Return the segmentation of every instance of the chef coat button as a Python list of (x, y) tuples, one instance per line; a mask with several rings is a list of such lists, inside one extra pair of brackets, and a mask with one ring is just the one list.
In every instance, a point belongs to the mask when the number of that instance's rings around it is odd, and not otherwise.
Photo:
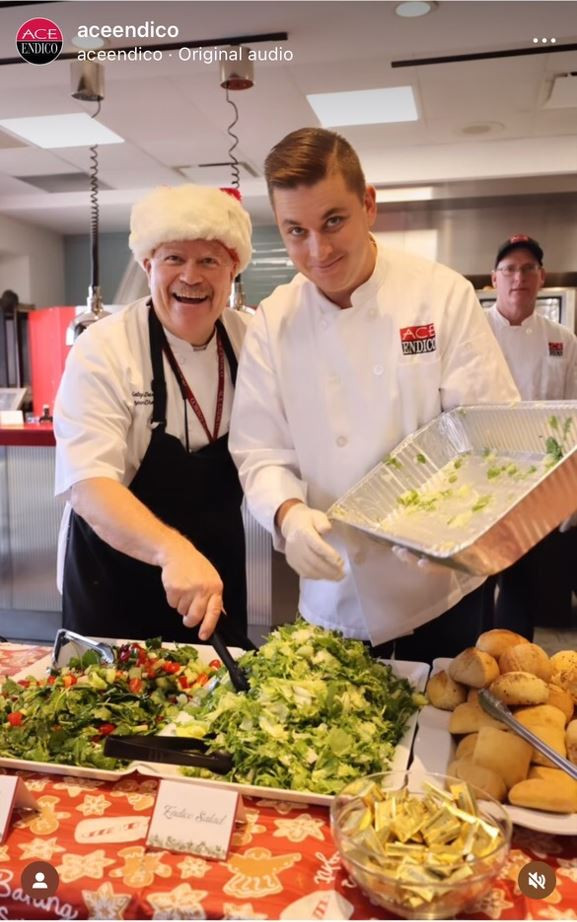
[(361, 564), (364, 562), (365, 558), (365, 554), (362, 552), (357, 552), (354, 556), (353, 560), (355, 564)]
[(347, 445), (348, 441), (348, 439), (344, 436), (339, 436), (336, 441), (336, 443), (339, 447), (343, 447)]
[(372, 318), (376, 317), (377, 314), (377, 310), (375, 308), (371, 308), (370, 310), (369, 308), (368, 315), (371, 319)]
[(377, 376), (378, 376), (382, 375), (384, 371), (384, 367), (380, 364), (376, 364), (373, 368), (373, 373)]
[(328, 326), (328, 322), (325, 318), (321, 319), (320, 324), (323, 329), (326, 329)]

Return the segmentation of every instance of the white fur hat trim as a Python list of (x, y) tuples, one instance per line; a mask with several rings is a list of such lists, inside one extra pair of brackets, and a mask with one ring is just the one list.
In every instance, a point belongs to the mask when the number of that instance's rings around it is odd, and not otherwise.
[(217, 240), (238, 256), (238, 272), (243, 272), (251, 260), (251, 223), (249, 215), (236, 198), (220, 189), (189, 184), (174, 187), (164, 186), (156, 188), (147, 196), (133, 206), (131, 215), (129, 245), (135, 259), (140, 263), (151, 256), (156, 248), (163, 243), (184, 240)]

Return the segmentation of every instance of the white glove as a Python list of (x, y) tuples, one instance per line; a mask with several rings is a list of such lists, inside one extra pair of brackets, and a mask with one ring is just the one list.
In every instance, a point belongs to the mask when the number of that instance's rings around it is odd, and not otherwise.
[(325, 513), (319, 510), (313, 509), (300, 502), (291, 507), (282, 522), (281, 531), (286, 543), (285, 552), (287, 562), (300, 576), (311, 579), (319, 579), (338, 581), (344, 577), (344, 563), (338, 552), (319, 536), (331, 530), (331, 524)]
[(407, 548), (399, 545), (393, 545), (392, 550), (393, 554), (405, 565), (418, 567), (422, 572), (438, 572), (439, 568), (443, 564), (437, 564), (426, 557), (415, 553), (411, 551)]
[(568, 532), (573, 527), (577, 526), (577, 511), (569, 517), (563, 521), (559, 527), (559, 532), (562, 533)]

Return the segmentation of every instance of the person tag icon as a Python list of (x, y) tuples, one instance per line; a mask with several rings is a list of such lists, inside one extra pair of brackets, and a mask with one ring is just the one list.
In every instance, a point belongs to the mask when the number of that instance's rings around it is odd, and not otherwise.
[(58, 873), (53, 865), (47, 862), (41, 861), (35, 861), (25, 867), (22, 872), (21, 877), (21, 883), (22, 889), (26, 895), (38, 899), (55, 895), (59, 885), (60, 881)]

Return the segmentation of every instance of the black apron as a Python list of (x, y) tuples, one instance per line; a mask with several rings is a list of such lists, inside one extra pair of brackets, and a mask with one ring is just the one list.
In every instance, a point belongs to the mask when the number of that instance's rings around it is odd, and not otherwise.
[[(219, 630), (228, 645), (241, 645), (247, 626), (244, 528), (241, 513), (242, 491), (234, 464), (228, 450), (228, 433), (195, 452), (188, 452), (178, 438), (165, 432), (167, 394), (163, 363), (164, 331), (152, 307), (149, 307), (149, 328), (153, 378), (153, 430), (150, 444), (129, 489), (155, 516), (187, 537), (217, 570), (224, 584), (223, 604), (227, 614), (220, 617)], [(89, 635), (141, 639), (158, 636), (168, 641), (198, 643), (198, 630), (185, 627), (178, 612), (168, 604), (161, 580), (161, 569), (139, 561), (114, 549), (99, 538), (90, 526), (72, 510), (68, 532), (63, 581), (63, 624), (65, 628)], [(236, 382), (237, 360), (223, 324), (219, 319), (216, 325), (230, 370), (233, 387)]]

